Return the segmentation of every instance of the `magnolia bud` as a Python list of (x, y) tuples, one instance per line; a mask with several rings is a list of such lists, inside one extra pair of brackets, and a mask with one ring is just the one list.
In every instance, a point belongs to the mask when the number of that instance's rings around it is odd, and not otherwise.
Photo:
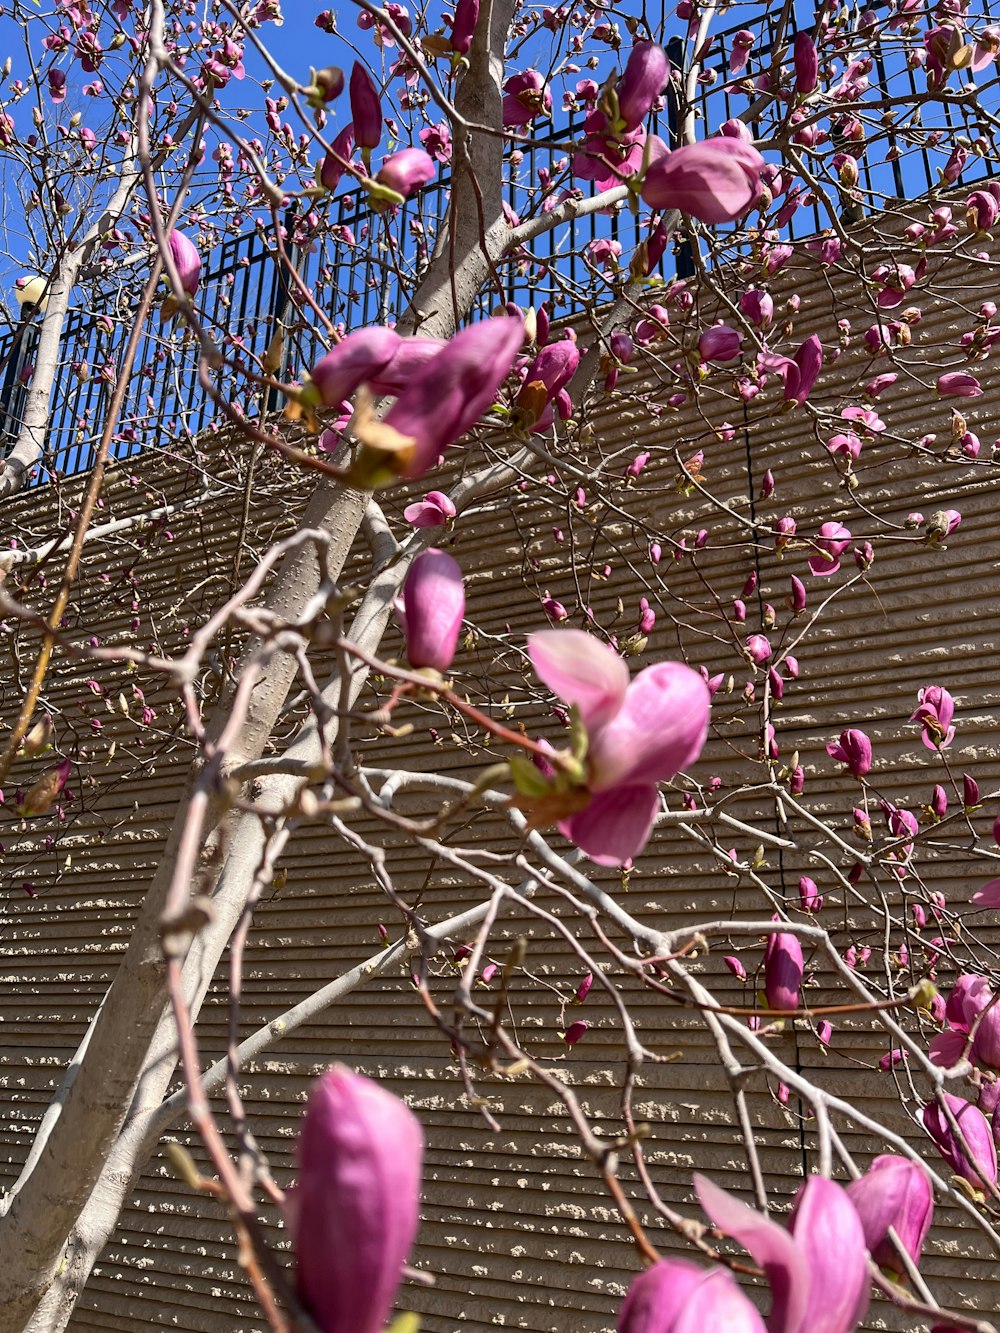
[(436, 548), (430, 548), (415, 559), (406, 577), (402, 599), (408, 660), (414, 668), (432, 668), (442, 673), (449, 669), (455, 653), (465, 607), (465, 600), (461, 569), (453, 557)]
[(421, 1125), (405, 1104), (375, 1083), (337, 1065), (319, 1080), (310, 1097), (298, 1143), (299, 1177), (288, 1202), (299, 1295), (322, 1330), (349, 1330), (353, 1333), (380, 1333), (391, 1311), (404, 1264), (417, 1229), (422, 1149)]
[(765, 951), (764, 967), (765, 973), (765, 994), (769, 1008), (784, 1011), (794, 1011), (799, 1007), (800, 991), (803, 973), (803, 958), (801, 946), (795, 934), (776, 932), (769, 936)]

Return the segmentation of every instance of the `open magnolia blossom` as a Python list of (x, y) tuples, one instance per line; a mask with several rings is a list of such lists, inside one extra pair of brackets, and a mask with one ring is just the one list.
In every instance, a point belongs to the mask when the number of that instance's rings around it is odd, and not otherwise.
[(772, 1301), (766, 1324), (769, 1333), (852, 1333), (865, 1314), (869, 1300), (868, 1254), (862, 1221), (845, 1188), (820, 1176), (811, 1176), (797, 1191), (788, 1231), (700, 1175), (695, 1175), (694, 1182), (699, 1201), (715, 1225), (743, 1245), (763, 1270), (771, 1287)]
[[(388, 484), (399, 477), (418, 479), (435, 463), (442, 452), (472, 428), (493, 402), (499, 387), (512, 367), (525, 335), (523, 317), (502, 315), (469, 325), (448, 341), (403, 337), (386, 328), (369, 328), (349, 335), (314, 366), (309, 383), (300, 391), (299, 402), (309, 411), (320, 406), (341, 408), (349, 394), (359, 392), (351, 430), (363, 447), (352, 465), (351, 478), (354, 485), (368, 487)], [(383, 418), (376, 417), (369, 395), (379, 393), (399, 395)]]
[(576, 712), (573, 752), (547, 776), (526, 763), (513, 765), (522, 807), (528, 810), (535, 827), (558, 821), (560, 831), (599, 864), (619, 865), (637, 855), (648, 841), (659, 805), (658, 783), (672, 778), (699, 757), (707, 735), (710, 706), (709, 690), (699, 673), (679, 662), (663, 662), (644, 669), (632, 680), (627, 665), (613, 649), (582, 630), (566, 629), (539, 632), (529, 637), (529, 656), (540, 679)]

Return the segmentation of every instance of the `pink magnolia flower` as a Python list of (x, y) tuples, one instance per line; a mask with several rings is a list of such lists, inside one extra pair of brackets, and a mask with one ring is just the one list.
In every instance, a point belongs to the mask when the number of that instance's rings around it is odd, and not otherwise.
[(751, 634), (746, 641), (746, 650), (750, 657), (757, 665), (761, 665), (770, 659), (772, 652), (771, 644), (764, 634)]
[(813, 545), (817, 548), (808, 561), (811, 572), (816, 576), (826, 577), (840, 569), (840, 557), (850, 544), (851, 534), (842, 524), (835, 522), (826, 522), (820, 527), (818, 536)]
[(949, 1122), (937, 1102), (930, 1102), (924, 1108), (922, 1117), (925, 1128), (941, 1155), (955, 1173), (970, 1182), (975, 1189), (982, 1190), (984, 1179), (989, 1185), (997, 1182), (997, 1156), (996, 1147), (989, 1123), (976, 1106), (959, 1097), (943, 1092), (941, 1094), (959, 1127), (971, 1154), (971, 1161), (956, 1138)]
[(436, 173), (435, 161), (425, 150), (412, 147), (401, 150), (384, 160), (375, 178), (376, 182), (385, 186), (405, 198), (409, 197), (433, 179)]
[(875, 398), (896, 382), (899, 376), (895, 373), (886, 373), (877, 376), (868, 383), (865, 388), (865, 394), (871, 398)]
[(349, 84), (349, 95), (356, 145), (368, 154), (379, 145), (382, 135), (383, 120), (378, 90), (364, 66), (356, 61), (353, 66)]
[(527, 370), (524, 381), (515, 400), (515, 422), (519, 429), (526, 429), (538, 423), (548, 405), (568, 384), (579, 366), (580, 352), (574, 340), (566, 339), (542, 347)]
[(451, 34), (451, 43), (454, 50), (460, 54), (466, 54), (470, 50), (478, 21), (480, 6), (480, 0), (457, 0)]
[(796, 34), (793, 49), (793, 57), (795, 73), (795, 92), (801, 95), (807, 95), (817, 87), (819, 65), (817, 49), (814, 40), (808, 32), (803, 30)]
[[(767, 1324), (772, 1333), (852, 1333), (867, 1311), (870, 1283), (863, 1225), (844, 1187), (818, 1176), (811, 1176), (796, 1193), (788, 1231), (697, 1174), (693, 1179), (699, 1200), (714, 1224), (744, 1247), (763, 1270), (772, 1290), (772, 1302)], [(694, 1321), (684, 1328), (705, 1328), (703, 1321)]]
[(746, 67), (755, 39), (755, 34), (748, 29), (741, 29), (734, 34), (732, 40), (732, 46), (729, 59), (729, 68), (731, 73), (739, 73)]
[(989, 881), (972, 895), (971, 903), (980, 910), (993, 910), (1000, 907), (1000, 877)]
[(704, 361), (713, 360), (724, 362), (735, 360), (740, 356), (743, 338), (740, 332), (724, 324), (718, 324), (702, 331), (698, 344), (698, 353)]
[(331, 151), (324, 157), (320, 170), (320, 182), (323, 187), (331, 191), (336, 189), (347, 169), (352, 157), (355, 145), (354, 130), (353, 124), (349, 123), (337, 136), (331, 144)]
[(856, 461), (859, 457), (862, 450), (862, 443), (860, 439), (854, 432), (849, 431), (836, 434), (826, 441), (826, 445), (831, 454), (847, 457)]
[(394, 451), (393, 472), (412, 479), (422, 476), (445, 448), (467, 433), (494, 401), (499, 387), (511, 369), (523, 342), (524, 324), (522, 317), (500, 316), (474, 323), (459, 332), (407, 384), (380, 424), (397, 434), (399, 449)]
[(447, 672), (454, 657), (465, 609), (465, 598), (461, 569), (453, 557), (438, 548), (429, 548), (416, 557), (407, 574), (403, 589), (402, 604), (407, 657), (413, 668), (431, 668), (441, 673)]
[(748, 211), (760, 195), (761, 187), (760, 174), (765, 162), (756, 149), (737, 138), (721, 136), (675, 149), (652, 163), (646, 175), (641, 192), (643, 200), (653, 208), (677, 208), (709, 225), (732, 221)]
[(881, 310), (895, 308), (903, 302), (906, 294), (916, 281), (916, 274), (912, 267), (906, 264), (892, 263), (879, 265), (872, 273), (872, 281), (879, 289), (876, 303)]
[(976, 37), (971, 65), (972, 71), (977, 71), (985, 67), (995, 60), (1000, 49), (1000, 28), (989, 26), (982, 29)]
[(966, 203), (966, 222), (969, 230), (975, 233), (988, 233), (995, 224), (1000, 213), (1000, 202), (995, 194), (987, 190), (977, 190), (970, 195)]
[(568, 1046), (573, 1046), (584, 1036), (589, 1029), (590, 1025), (586, 1020), (577, 1020), (568, 1027), (563, 1034), (563, 1041)]
[(579, 983), (574, 993), (573, 1000), (573, 1004), (582, 1004), (586, 999), (592, 987), (594, 978), (592, 973), (588, 972)]
[(811, 877), (803, 876), (799, 882), (800, 907), (808, 913), (815, 913), (822, 910), (824, 900), (815, 882)]
[(844, 419), (855, 423), (857, 427), (873, 434), (880, 433), (885, 430), (885, 423), (873, 409), (859, 406), (848, 406), (842, 410), (841, 415)]
[(800, 991), (804, 968), (801, 944), (795, 935), (787, 932), (769, 934), (765, 949), (764, 966), (764, 990), (769, 1008), (782, 1011), (794, 1011), (799, 1008)]
[(773, 300), (767, 292), (757, 289), (750, 289), (741, 296), (740, 307), (743, 313), (758, 327), (767, 328), (773, 321), (773, 315), (774, 309)]
[(582, 630), (564, 629), (538, 632), (529, 638), (529, 656), (540, 679), (566, 703), (577, 708), (588, 739), (585, 786), (589, 796), (582, 808), (560, 821), (560, 830), (598, 864), (620, 864), (640, 853), (648, 840), (659, 804), (657, 783), (671, 779), (699, 756), (707, 734), (710, 702), (708, 690), (700, 674), (680, 662), (664, 662), (644, 669), (631, 682), (627, 666), (613, 650)]
[(404, 508), (404, 518), (415, 527), (420, 528), (444, 526), (456, 515), (456, 509), (449, 497), (440, 491), (430, 491), (423, 499)]
[(954, 738), (956, 730), (952, 724), (955, 706), (952, 696), (943, 687), (933, 685), (922, 688), (918, 693), (918, 707), (909, 720), (921, 722), (923, 730), (923, 741), (926, 747), (934, 751), (948, 747)]
[(551, 111), (552, 97), (543, 75), (532, 68), (509, 77), (504, 84), (503, 117), (504, 126), (522, 127), (541, 116), (547, 116)]
[(851, 774), (861, 779), (870, 771), (872, 762), (872, 748), (870, 739), (864, 732), (854, 728), (848, 728), (842, 732), (838, 741), (827, 744), (826, 749), (828, 754), (837, 761), (846, 764)]
[(617, 88), (618, 113), (625, 131), (633, 131), (642, 123), (667, 83), (670, 70), (669, 61), (663, 48), (652, 42), (637, 42), (633, 48)]
[(981, 396), (983, 392), (979, 380), (971, 374), (966, 372), (950, 372), (940, 376), (937, 381), (937, 392), (940, 397), (954, 396), (965, 397), (974, 397)]
[(423, 1134), (418, 1121), (405, 1104), (375, 1083), (337, 1065), (317, 1082), (309, 1099), (298, 1142), (299, 1178), (287, 1197), (299, 1295), (323, 1333), (380, 1333), (390, 1315), (404, 1264), (417, 1231)]
[(646, 131), (640, 127), (626, 134), (614, 135), (606, 132), (607, 121), (600, 110), (591, 113), (584, 125), (587, 136), (581, 148), (573, 156), (573, 175), (579, 179), (592, 180), (600, 191), (621, 183), (623, 179), (636, 173), (642, 164), (646, 141)]
[(957, 980), (949, 996), (945, 1010), (946, 1030), (934, 1037), (929, 1044), (929, 1057), (934, 1064), (948, 1068), (958, 1064), (970, 1043), (973, 1058), (993, 1069), (1000, 1069), (1000, 1007), (986, 978), (972, 974), (963, 974)]
[(806, 402), (815, 384), (823, 364), (823, 347), (818, 335), (810, 335), (791, 358), (773, 353), (763, 353), (758, 356), (758, 370), (777, 373), (784, 383), (784, 400), (801, 405)]
[(918, 1264), (933, 1217), (933, 1190), (927, 1171), (917, 1164), (893, 1155), (878, 1155), (865, 1175), (847, 1186), (847, 1192), (861, 1219), (867, 1246), (875, 1262), (902, 1278), (906, 1276), (906, 1269), (889, 1235), (890, 1228), (895, 1231), (901, 1246), (914, 1264)]
[(734, 956), (727, 956), (723, 958), (723, 963), (732, 974), (740, 981), (746, 981), (747, 977), (747, 973), (745, 967), (740, 959)]
[(436, 125), (428, 127), (420, 131), (419, 137), (426, 152), (439, 163), (446, 164), (451, 161), (453, 149), (452, 141), (449, 127), (444, 121)]
[(375, 327), (356, 331), (348, 335), (314, 366), (304, 397), (316, 406), (337, 407), (352, 395), (361, 384), (367, 384), (374, 394), (399, 394), (446, 346), (445, 340), (429, 338), (404, 338), (387, 328)]
[(765, 1326), (759, 1314), (728, 1272), (721, 1267), (703, 1268), (686, 1259), (674, 1258), (660, 1261), (633, 1279), (616, 1321), (616, 1333), (685, 1333), (696, 1328), (706, 1333), (765, 1333)]
[(169, 236), (169, 248), (180, 279), (183, 292), (192, 297), (198, 289), (201, 271), (201, 261), (197, 247), (188, 237), (175, 229)]

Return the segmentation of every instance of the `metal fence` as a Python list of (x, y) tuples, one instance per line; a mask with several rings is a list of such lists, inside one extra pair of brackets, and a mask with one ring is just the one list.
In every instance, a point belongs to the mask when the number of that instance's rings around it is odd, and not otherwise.
[[(890, 124), (864, 110), (874, 97), (884, 94), (913, 102), (922, 89), (897, 36), (866, 40), (862, 23), (845, 39), (839, 58), (845, 68), (854, 58), (870, 61), (868, 94), (825, 113), (835, 148), (838, 134), (849, 149), (852, 118), (868, 123), (869, 146), (859, 158), (860, 180), (849, 200), (833, 177), (815, 192), (802, 187), (794, 209), (787, 192), (774, 203), (782, 237), (801, 238), (831, 226), (831, 209), (848, 223), (895, 200), (917, 198), (938, 184), (948, 151), (960, 133), (970, 142), (992, 133), (971, 102), (922, 100), (918, 115), (902, 114)], [(319, 304), (347, 330), (398, 318), (433, 249), (447, 209), (449, 181), (443, 176), (389, 215), (371, 211), (364, 195), (346, 193), (329, 203), (324, 233), (312, 235), (309, 215), (287, 215), (288, 249)], [(316, 318), (296, 300), (267, 232), (259, 228), (223, 242), (207, 261), (198, 298), (201, 317), (233, 364), (225, 370), (225, 392), (251, 417), (277, 404), (260, 401), (248, 372), (281, 321), (287, 332), (285, 376), (306, 371), (324, 348)], [(90, 306), (71, 312), (63, 337), (44, 458), (35, 473), (36, 481), (89, 468), (133, 316), (134, 287), (125, 282), (96, 292)], [(622, 266), (648, 231), (649, 215), (624, 208), (552, 228), (531, 243), (530, 254), (509, 255), (498, 270), (500, 285), (484, 293), (484, 309), (506, 300), (537, 305), (545, 299), (556, 317), (601, 297), (621, 276), (613, 257), (596, 257), (591, 242), (610, 241), (621, 248)], [(122, 459), (149, 447), (192, 439), (220, 424), (216, 406), (199, 379), (189, 331), (182, 325), (160, 324), (154, 315), (144, 332), (113, 450)], [(761, 100), (775, 48), (789, 47), (795, 32), (794, 7), (743, 13), (742, 24), (711, 36), (692, 108), (681, 108), (672, 94), (651, 129), (676, 144), (680, 114), (692, 114), (697, 138)], [(558, 134), (531, 140), (509, 156), (506, 195), (511, 212), (526, 220), (561, 191), (575, 188), (564, 146), (580, 135), (580, 115), (561, 116)], [(0, 438), (10, 444), (17, 433), (38, 330), (0, 332)], [(774, 98), (748, 119), (757, 140), (765, 145), (785, 126), (790, 107)], [(663, 278), (690, 273), (692, 257), (683, 240), (664, 258)], [(661, 31), (674, 65), (682, 68), (693, 56), (689, 37)], [(730, 67), (736, 33), (750, 30), (755, 35), (746, 68), (734, 72)], [(993, 153), (970, 157), (960, 178), (965, 185), (993, 171)], [(983, 75), (985, 104), (996, 108), (993, 66)], [(777, 166), (781, 156), (764, 150)]]

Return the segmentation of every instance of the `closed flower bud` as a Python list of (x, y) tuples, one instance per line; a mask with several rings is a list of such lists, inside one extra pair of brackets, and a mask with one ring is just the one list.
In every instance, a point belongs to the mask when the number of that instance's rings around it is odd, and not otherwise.
[(348, 124), (332, 142), (331, 149), (322, 162), (319, 172), (321, 185), (328, 190), (336, 190), (350, 162), (355, 147), (354, 124)]
[(918, 1264), (933, 1215), (932, 1187), (926, 1171), (914, 1163), (893, 1155), (880, 1155), (860, 1179), (848, 1185), (847, 1191), (861, 1219), (867, 1247), (876, 1263), (901, 1277), (905, 1276), (905, 1267), (888, 1233), (890, 1228), (895, 1231), (901, 1245), (914, 1264)]
[(667, 82), (670, 67), (665, 51), (653, 42), (639, 42), (633, 47), (617, 90), (619, 115), (626, 131), (632, 131), (640, 125), (663, 90)]
[(803, 956), (801, 946), (796, 936), (785, 932), (775, 932), (769, 936), (765, 951), (764, 967), (765, 977), (765, 994), (769, 1008), (781, 1011), (795, 1011), (799, 1006), (801, 985), (803, 974)]
[(813, 91), (817, 86), (819, 66), (817, 48), (810, 34), (806, 31), (800, 31), (796, 36), (793, 48), (793, 57), (795, 72), (795, 91), (802, 96)]
[(739, 357), (742, 344), (742, 335), (736, 330), (723, 324), (719, 324), (704, 330), (699, 337), (698, 352), (703, 360), (730, 361)]
[(449, 669), (454, 656), (465, 608), (465, 600), (461, 569), (453, 557), (436, 548), (429, 548), (415, 559), (406, 577), (403, 594), (407, 656), (413, 668), (431, 668), (443, 673)]
[(436, 171), (434, 160), (422, 149), (411, 147), (400, 150), (384, 160), (375, 178), (377, 184), (384, 186), (406, 199), (427, 184), (435, 177)]
[(822, 911), (823, 899), (814, 880), (807, 876), (802, 876), (799, 881), (800, 905), (804, 911), (812, 913)]
[(201, 271), (201, 262), (199, 252), (193, 242), (182, 233), (175, 230), (170, 234), (169, 247), (180, 280), (182, 291), (187, 295), (192, 297), (197, 290)]
[(944, 397), (949, 396), (972, 397), (982, 396), (983, 391), (979, 381), (976, 377), (966, 372), (951, 372), (940, 376), (937, 381), (937, 391), (939, 396)]
[(461, 54), (466, 54), (470, 49), (478, 20), (480, 7), (480, 0), (458, 0), (455, 10), (455, 14), (451, 34), (451, 43), (454, 50)]
[(349, 94), (356, 145), (368, 153), (381, 142), (383, 123), (379, 93), (365, 67), (356, 61), (352, 69), (349, 87)]
[(963, 803), (967, 809), (979, 805), (979, 786), (975, 779), (966, 773), (963, 777)]
[(337, 1065), (319, 1080), (309, 1100), (298, 1144), (299, 1179), (288, 1197), (299, 1294), (322, 1333), (381, 1333), (393, 1306), (402, 1270), (417, 1229), (422, 1147), (421, 1127), (408, 1107), (377, 1084)]

